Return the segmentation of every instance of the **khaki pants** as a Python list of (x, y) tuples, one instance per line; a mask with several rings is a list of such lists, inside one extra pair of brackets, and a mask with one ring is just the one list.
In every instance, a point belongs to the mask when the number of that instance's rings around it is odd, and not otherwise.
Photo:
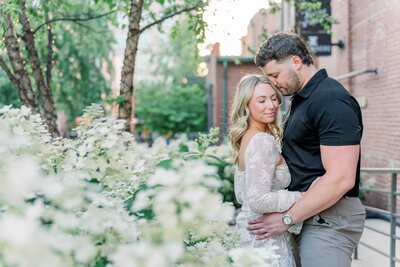
[(301, 232), (298, 236), (295, 236), (296, 242), (299, 248), (300, 258), (302, 267), (350, 267), (353, 253), (361, 237), (364, 228), (365, 218), (365, 210), (359, 198), (351, 197), (344, 197), (338, 203), (326, 210), (305, 221)]

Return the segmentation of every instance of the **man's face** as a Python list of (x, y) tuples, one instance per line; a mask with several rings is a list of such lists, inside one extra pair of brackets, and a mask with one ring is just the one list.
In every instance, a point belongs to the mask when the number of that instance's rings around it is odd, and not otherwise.
[(300, 90), (302, 86), (298, 74), (294, 70), (290, 59), (288, 59), (279, 63), (275, 60), (268, 62), (263, 68), (263, 70), (266, 75), (284, 96), (288, 96), (292, 95)]

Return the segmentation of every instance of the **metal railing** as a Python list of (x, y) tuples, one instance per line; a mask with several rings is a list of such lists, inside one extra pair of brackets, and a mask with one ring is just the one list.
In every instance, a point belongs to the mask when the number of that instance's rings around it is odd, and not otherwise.
[[(372, 212), (381, 215), (389, 217), (390, 221), (390, 230), (389, 234), (386, 233), (380, 230), (366, 225), (365, 228), (377, 233), (390, 237), (390, 249), (389, 254), (385, 251), (380, 250), (371, 245), (361, 241), (358, 243), (384, 256), (389, 258), (390, 262), (390, 267), (395, 267), (395, 262), (400, 262), (400, 258), (396, 258), (396, 240), (400, 240), (400, 236), (396, 236), (396, 222), (398, 217), (399, 219), (400, 214), (397, 214), (397, 196), (400, 195), (400, 192), (397, 191), (397, 177), (400, 172), (400, 168), (361, 168), (361, 173), (370, 174), (374, 173), (383, 174), (391, 174), (391, 186), (390, 190), (378, 189), (376, 188), (362, 189), (362, 192), (376, 192), (390, 195), (390, 211), (380, 209), (365, 205), (366, 211)], [(358, 249), (356, 248), (354, 256), (355, 259), (358, 259)]]

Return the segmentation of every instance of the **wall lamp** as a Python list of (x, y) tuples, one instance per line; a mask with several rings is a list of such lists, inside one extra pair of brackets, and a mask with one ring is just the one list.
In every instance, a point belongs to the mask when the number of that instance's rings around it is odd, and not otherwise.
[(338, 48), (343, 49), (345, 48), (345, 44), (343, 40), (340, 39), (337, 43), (331, 43), (331, 46), (338, 46)]

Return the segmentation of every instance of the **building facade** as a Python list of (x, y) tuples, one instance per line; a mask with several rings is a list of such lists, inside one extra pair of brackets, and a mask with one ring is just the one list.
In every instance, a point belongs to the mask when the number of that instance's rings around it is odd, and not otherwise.
[[(330, 76), (337, 78), (358, 101), (362, 109), (364, 124), (364, 130), (362, 142), (362, 167), (373, 167), (400, 168), (400, 71), (400, 27), (400, 20), (398, 16), (400, 9), (400, 0), (377, 0), (373, 1), (355, 0), (331, 0), (326, 2), (330, 5), (331, 15), (338, 20), (339, 24), (333, 25), (331, 39), (332, 45), (330, 55), (319, 56), (315, 57), (318, 68), (325, 68)], [(257, 51), (263, 35), (269, 35), (279, 31), (294, 31), (296, 25), (294, 8), (284, 1), (283, 12), (272, 15), (263, 10), (257, 13), (249, 24), (248, 33), (242, 40), (242, 57), (253, 58), (252, 51)], [(212, 106), (213, 118), (209, 125), (221, 126), (225, 118), (220, 115), (229, 111), (229, 104), (225, 107), (221, 104), (222, 98), (221, 84), (223, 79), (222, 64), (214, 66), (219, 60), (217, 54), (213, 64), (210, 60), (210, 71), (208, 80), (208, 86), (213, 88)], [(227, 103), (230, 103), (230, 98), (239, 79), (242, 74), (251, 71), (258, 71), (250, 59), (246, 64), (236, 66), (233, 77), (228, 71), (227, 82), (228, 88)], [(367, 193), (365, 201), (369, 204), (381, 208), (388, 209), (388, 195), (376, 193)], [(364, 174), (363, 181), (370, 179), (375, 181), (374, 187), (388, 189), (390, 184), (390, 176), (377, 174), (371, 175)]]

